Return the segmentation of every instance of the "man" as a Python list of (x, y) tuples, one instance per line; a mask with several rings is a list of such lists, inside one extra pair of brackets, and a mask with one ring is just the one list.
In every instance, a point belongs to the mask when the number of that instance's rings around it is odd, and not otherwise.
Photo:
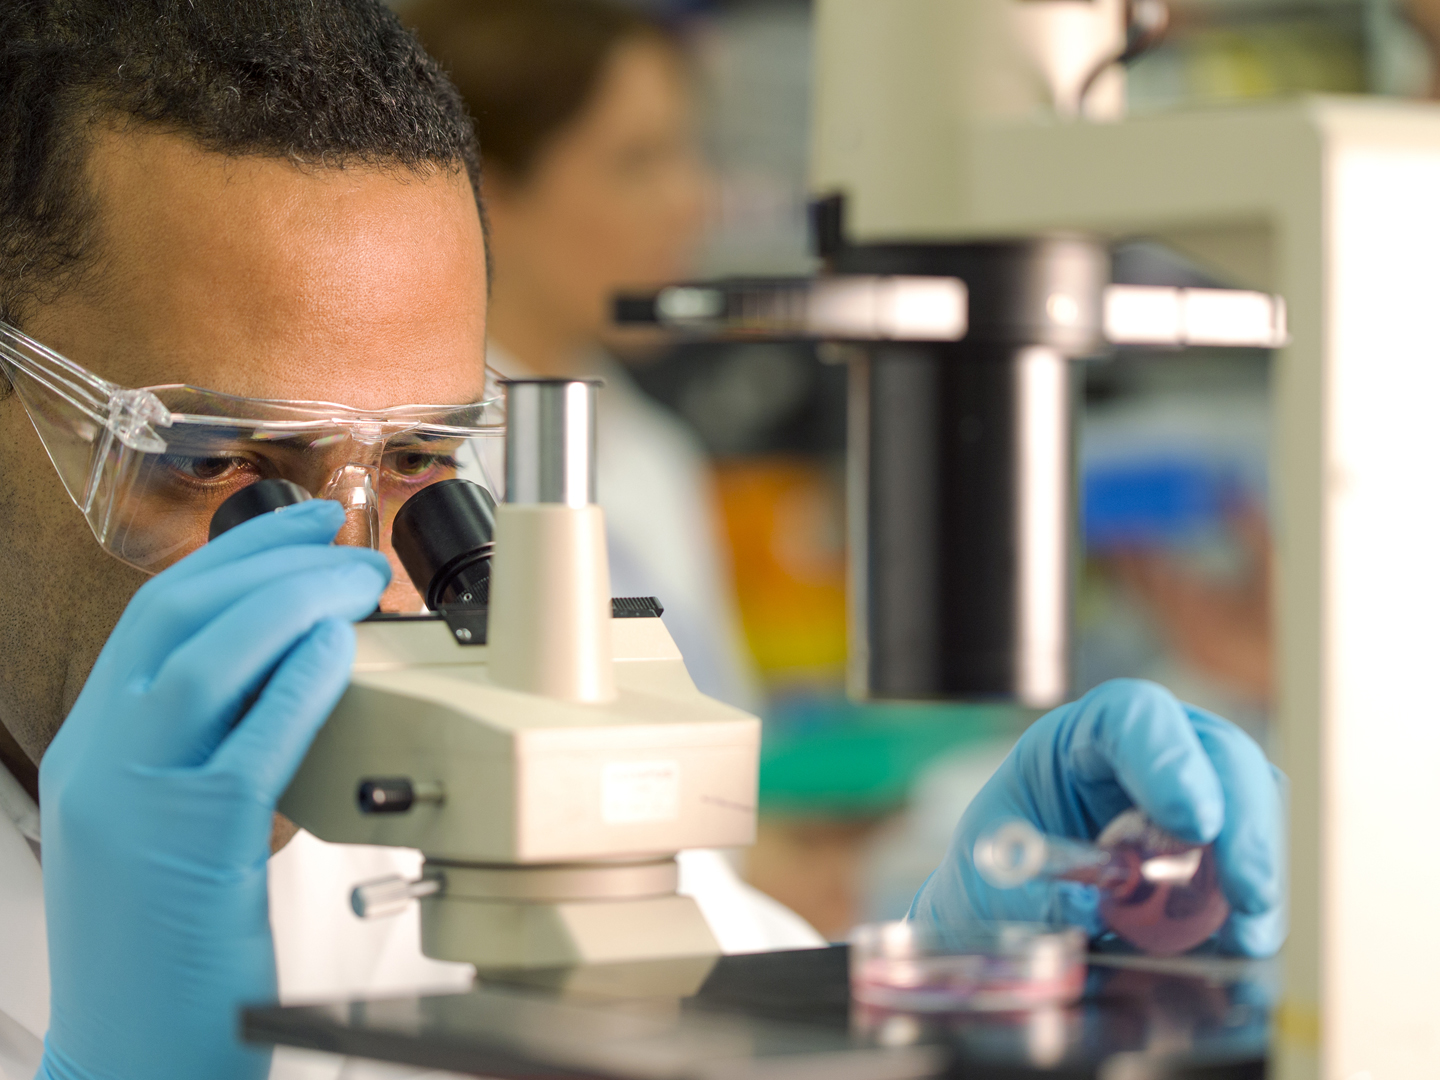
[[(413, 591), (381, 552), (339, 543), (362, 532), (338, 502), (321, 498), (242, 525), (206, 545), (202, 521), (219, 496), (273, 469), (322, 494), (368, 490), (334, 487), (355, 469), (375, 478), (382, 518), (399, 502), (389, 486), (438, 465), (413, 449), (375, 460), (363, 432), (418, 402), (447, 417), (470, 415), (482, 393), (486, 271), (471, 130), (447, 82), (377, 0), (14, 0), (0, 17), (0, 321), (0, 448), (0, 843), (0, 1050), (18, 1076), (21, 1036), (45, 1026), (44, 982), (51, 986), (41, 1077), (257, 1077), (269, 1059), (234, 1038), (237, 1005), (276, 996), (276, 930), (291, 916), (284, 900), (267, 901), (267, 862), (287, 836), (274, 804), (345, 684), (354, 647), (351, 623), (376, 607), (413, 603)], [(1035, 724), (960, 824), (954, 852), (917, 899), (916, 917), (1037, 916), (1060, 898), (1060, 914), (1097, 931), (1091, 895), (992, 891), (975, 879), (967, 854), (977, 830), (1002, 816), (1025, 816), (1047, 830), (1090, 836), (1133, 801), (1172, 832), (1215, 843), (1234, 915), (1220, 944), (1257, 953), (1278, 946), (1278, 793), (1262, 754), (1239, 731), (1144, 684), (1113, 683)], [(331, 435), (304, 446), (291, 439), (237, 441), (235, 430), (300, 413), (319, 400)], [(34, 880), (43, 849), (46, 953), (35, 949)], [(165, 426), (180, 401), (200, 420)]]

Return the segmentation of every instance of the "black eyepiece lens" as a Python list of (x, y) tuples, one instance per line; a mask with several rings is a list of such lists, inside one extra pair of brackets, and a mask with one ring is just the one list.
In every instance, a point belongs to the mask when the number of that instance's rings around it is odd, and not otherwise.
[(489, 560), (493, 549), (495, 502), (489, 492), (478, 484), (460, 477), (430, 485), (409, 499), (396, 514), (391, 534), (395, 551), (412, 582), (425, 598), (426, 606), (433, 610), (447, 604), (484, 605), (488, 603)]
[(212, 540), (243, 522), (286, 506), (310, 500), (313, 496), (299, 485), (285, 479), (271, 478), (250, 485), (231, 495), (216, 509), (210, 521), (208, 539)]

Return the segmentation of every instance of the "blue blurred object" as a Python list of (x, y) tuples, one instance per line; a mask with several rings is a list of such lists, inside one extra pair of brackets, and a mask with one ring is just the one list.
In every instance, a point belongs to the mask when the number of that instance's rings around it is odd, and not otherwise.
[(42, 760), (40, 779), (45, 901), (51, 980), (50, 1025), (39, 1075), (42, 1080), (111, 1078), (261, 1080), (269, 1068), (269, 1053), (239, 1044), (238, 1007), (277, 996), (275, 961), (268, 916), (267, 871), (274, 806), (348, 682), (356, 639), (350, 623), (372, 612), (391, 575), (384, 556), (369, 549), (331, 545), (346, 515), (336, 502), (316, 499), (247, 521), (153, 578), (136, 593), (105, 646), (71, 712)]
[(1202, 458), (1172, 455), (1092, 464), (1086, 469), (1083, 481), (1083, 527), (1085, 543), (1092, 550), (1171, 545), (1218, 534), (1223, 529), (1227, 517), (1245, 497), (1245, 485), (1234, 466)]

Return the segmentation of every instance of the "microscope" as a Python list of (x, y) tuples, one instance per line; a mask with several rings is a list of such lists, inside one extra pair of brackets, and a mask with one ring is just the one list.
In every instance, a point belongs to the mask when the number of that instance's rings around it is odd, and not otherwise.
[[(1440, 932), (1431, 907), (1439, 883), (1431, 827), (1440, 810), (1432, 763), (1440, 759), (1440, 727), (1432, 676), (1440, 650), (1440, 579), (1433, 552), (1440, 514), (1429, 492), (1440, 465), (1434, 303), (1440, 284), (1440, 113), (1433, 105), (1371, 98), (1306, 98), (1122, 117), (1116, 100), (1078, 95), (1085, 69), (1125, 51), (1123, 19), (1104, 5), (1053, 0), (817, 0), (811, 178), (816, 192), (845, 191), (849, 238), (858, 245), (968, 243), (1080, 233), (1102, 244), (1140, 236), (1167, 244), (1232, 284), (1285, 297), (1288, 342), (1273, 353), (1271, 484), (1276, 568), (1274, 758), (1289, 778), (1289, 934), (1272, 1025), (1270, 1075), (1284, 1079), (1433, 1076), (1440, 1063)], [(1094, 33), (1067, 33), (1068, 19), (1085, 23)], [(977, 67), (961, 72), (959, 58), (980, 55)]]
[[(1289, 935), (1270, 1045), (1273, 1075), (1288, 1078), (1433, 1075), (1440, 1062), (1440, 934), (1429, 906), (1439, 886), (1429, 825), (1440, 813), (1432, 765), (1440, 756), (1433, 678), (1440, 636), (1430, 614), (1440, 602), (1433, 543), (1440, 517), (1428, 492), (1440, 467), (1434, 304), (1440, 281), (1440, 112), (1432, 105), (1370, 99), (1313, 98), (1123, 117), (1119, 61), (1131, 50), (1139, 3), (1119, 4), (1062, 0), (816, 0), (811, 189), (844, 195), (844, 229), (830, 205), (817, 229), (828, 274), (810, 283), (720, 282), (628, 300), (625, 316), (704, 332), (777, 333), (854, 341), (850, 354), (851, 691), (900, 698), (1006, 696), (1043, 707), (1063, 696), (1070, 539), (1070, 397), (1064, 360), (1105, 342), (1247, 344), (1273, 349), (1271, 478), (1276, 560), (1274, 757), (1289, 777)], [(1134, 237), (1161, 242), (1242, 290), (1223, 296), (1109, 285), (1105, 249)], [(895, 322), (897, 290), (938, 274), (964, 283), (969, 327), (913, 334)], [(830, 299), (855, 290), (870, 300), (837, 322)]]
[(810, 339), (838, 345), (849, 368), (847, 471), (849, 592), (848, 683), (852, 698), (1006, 700), (1039, 709), (1060, 704), (1070, 691), (1071, 567), (1074, 549), (1074, 361), (1119, 345), (1277, 347), (1287, 340), (1284, 299), (1250, 290), (1111, 285), (1109, 248), (1100, 238), (1061, 233), (1016, 239), (945, 242), (854, 242), (847, 233), (844, 196), (834, 195), (814, 204), (814, 234), (826, 271), (814, 279), (746, 279), (682, 284), (618, 299), (615, 312), (621, 323), (660, 325), (683, 335), (749, 339)]
[[(415, 847), (426, 855), (422, 877), (358, 883), (351, 900), (359, 917), (384, 917), (419, 899), (424, 953), (489, 969), (576, 967), (611, 962), (692, 958), (698, 975), (720, 950), (694, 899), (676, 894), (678, 850), (748, 846), (755, 831), (760, 721), (698, 692), (652, 598), (611, 598), (602, 511), (595, 503), (595, 382), (523, 379), (505, 384), (507, 408), (505, 501), (497, 507), (486, 489), (463, 478), (441, 481), (411, 498), (395, 517), (393, 545), (431, 613), (374, 616), (356, 625), (357, 653), (350, 686), (317, 737), (278, 808), (294, 822), (327, 842)], [(245, 490), (246, 513), (221, 507), (229, 524), (278, 503), (268, 480)]]

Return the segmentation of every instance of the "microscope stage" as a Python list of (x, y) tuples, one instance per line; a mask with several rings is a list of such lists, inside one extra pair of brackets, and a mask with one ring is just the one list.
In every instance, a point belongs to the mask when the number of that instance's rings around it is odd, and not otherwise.
[(1084, 999), (1074, 1007), (1021, 1013), (930, 1015), (874, 1012), (853, 1005), (849, 998), (846, 947), (525, 972), (482, 972), (475, 990), (462, 994), (245, 1010), (242, 1034), (250, 1042), (292, 1046), (510, 1080), (531, 1080), (537, 1076), (613, 1080), (903, 1080), (940, 1076), (981, 1080), (1124, 1078), (1128, 1080), (1257, 1080), (1264, 1075), (1272, 965), (1210, 958), (1159, 961), (1127, 956), (1093, 956)]

